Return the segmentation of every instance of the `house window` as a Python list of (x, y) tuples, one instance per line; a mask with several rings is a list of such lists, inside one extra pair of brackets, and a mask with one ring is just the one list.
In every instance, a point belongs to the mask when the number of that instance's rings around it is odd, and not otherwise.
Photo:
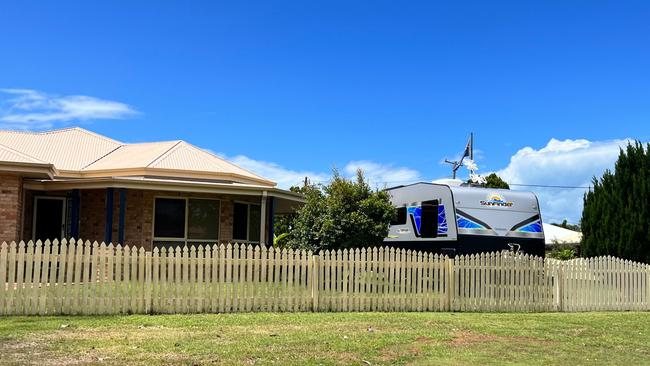
[(242, 203), (238, 202), (234, 203), (233, 224), (233, 239), (240, 242), (259, 242), (260, 240), (261, 210), (260, 205), (256, 204)]
[(154, 209), (154, 244), (157, 246), (175, 246), (180, 244), (203, 243), (205, 244), (218, 242), (219, 233), (220, 209), (220, 201), (209, 199), (183, 198), (156, 198)]

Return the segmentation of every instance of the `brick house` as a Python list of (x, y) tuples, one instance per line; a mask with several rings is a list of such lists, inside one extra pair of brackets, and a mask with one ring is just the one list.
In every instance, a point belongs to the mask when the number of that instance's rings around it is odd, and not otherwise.
[(70, 128), (44, 132), (0, 131), (0, 241), (76, 238), (142, 246), (149, 250), (154, 246), (171, 246), (189, 243), (241, 242), (252, 243), (269, 243), (273, 236), (273, 217), (292, 212), (303, 202), (300, 195), (277, 188), (274, 182), (258, 176), (208, 152), (183, 141), (125, 144), (80, 128)]

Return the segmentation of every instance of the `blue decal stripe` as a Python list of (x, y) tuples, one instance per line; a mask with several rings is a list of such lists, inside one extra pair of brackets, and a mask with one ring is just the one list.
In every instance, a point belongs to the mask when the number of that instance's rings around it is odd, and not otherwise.
[(542, 233), (542, 226), (541, 221), (538, 220), (522, 227), (517, 229), (516, 231), (519, 232)]
[(448, 228), (445, 211), (445, 208), (443, 204), (438, 205), (438, 229), (437, 233), (440, 234), (445, 234), (448, 232)]
[(486, 229), (485, 226), (484, 226), (473, 221), (462, 216), (457, 214), (457, 223), (459, 228), (470, 229)]
[(421, 207), (419, 206), (410, 206), (412, 207), (407, 207), (407, 213), (413, 217), (415, 224), (415, 228), (417, 232), (418, 236), (420, 234), (421, 220)]

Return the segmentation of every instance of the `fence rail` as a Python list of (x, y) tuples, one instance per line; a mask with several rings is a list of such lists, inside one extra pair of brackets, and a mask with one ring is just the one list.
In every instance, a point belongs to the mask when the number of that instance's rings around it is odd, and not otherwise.
[(510, 253), (489, 253), (451, 258), (439, 255), (392, 248), (379, 248), (327, 251), (315, 255), (309, 251), (271, 248), (235, 244), (154, 249), (151, 253), (141, 248), (85, 241), (3, 243), (0, 247), (0, 315), (37, 314), (195, 313), (208, 312), (303, 311), (572, 311), (619, 310), (650, 310), (650, 266), (610, 257), (604, 257), (563, 261)]

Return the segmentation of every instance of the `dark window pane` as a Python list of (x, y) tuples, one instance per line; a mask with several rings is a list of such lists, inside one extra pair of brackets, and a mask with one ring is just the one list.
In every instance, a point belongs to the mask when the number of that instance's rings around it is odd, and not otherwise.
[(238, 240), (247, 240), (248, 211), (248, 205), (240, 203), (234, 203), (233, 224), (233, 239)]
[(188, 239), (217, 239), (219, 230), (219, 201), (215, 200), (197, 199), (190, 199), (189, 202), (188, 229)]
[(396, 209), (396, 214), (395, 218), (391, 221), (390, 225), (402, 225), (406, 224), (406, 219), (407, 215), (406, 214), (407, 212), (406, 207), (399, 207), (397, 208)]
[(437, 200), (422, 202), (421, 219), (421, 224), (420, 233), (422, 238), (433, 238), (437, 237), (438, 213), (438, 204)]
[(253, 241), (258, 242), (260, 241), (261, 210), (259, 205), (250, 205), (249, 226), (249, 241)]
[(185, 238), (185, 207), (186, 201), (183, 199), (179, 199), (157, 198), (155, 202), (155, 218), (154, 237)]
[(47, 240), (62, 239), (61, 237), (63, 226), (63, 207), (64, 201), (57, 199), (49, 199), (41, 198), (36, 200), (36, 215), (35, 240)]

